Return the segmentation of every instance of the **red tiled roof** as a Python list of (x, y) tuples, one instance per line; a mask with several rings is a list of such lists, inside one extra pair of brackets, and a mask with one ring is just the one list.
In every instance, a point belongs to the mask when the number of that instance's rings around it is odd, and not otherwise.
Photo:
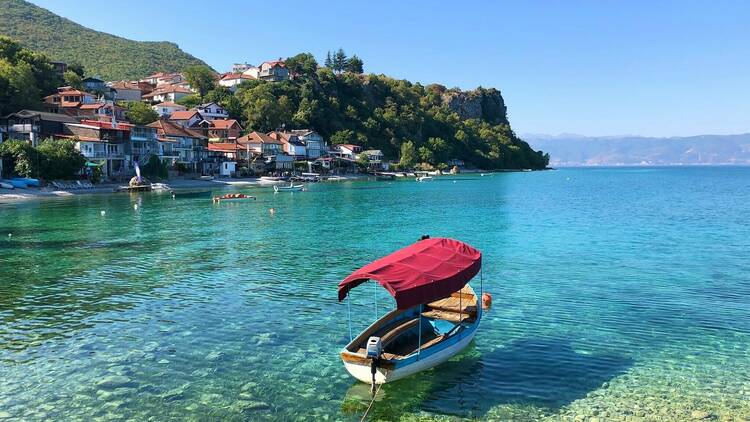
[(92, 103), (90, 104), (82, 104), (78, 107), (81, 109), (98, 109), (107, 105), (103, 103)]
[(233, 143), (208, 143), (208, 151), (225, 152), (230, 152), (235, 153), (239, 148), (238, 144)]
[[(100, 128), (112, 129), (112, 123), (103, 121), (91, 120), (81, 120), (81, 124), (92, 126), (96, 126)], [(117, 122), (114, 129), (121, 130), (129, 131), (134, 125), (126, 123), (121, 123)]]
[(170, 86), (161, 87), (148, 94), (143, 95), (143, 97), (151, 97), (164, 94), (171, 93), (185, 93), (190, 94), (194, 92), (186, 88), (174, 85), (168, 85)]
[[(227, 129), (231, 127), (236, 124), (239, 126), (237, 120), (231, 119), (224, 120), (222, 119), (216, 119), (218, 120), (213, 120), (211, 121), (212, 125), (211, 129)], [(241, 130), (241, 125), (240, 128)]]
[(72, 96), (70, 95), (89, 96), (94, 96), (90, 94), (89, 93), (78, 90), (72, 89), (67, 89), (69, 90), (58, 91), (57, 95), (65, 95)]
[(168, 136), (185, 136), (195, 138), (201, 138), (206, 139), (206, 137), (199, 133), (183, 127), (177, 124), (163, 119), (161, 119), (146, 126), (156, 128), (158, 134)]
[(111, 84), (110, 87), (116, 89), (136, 90), (140, 91), (142, 89), (141, 88), (138, 84), (127, 81), (119, 81)]
[(278, 65), (282, 67), (285, 67), (285, 62), (282, 60), (276, 60), (274, 61), (268, 61), (264, 62), (259, 66), (261, 67), (264, 65), (262, 64), (267, 64), (273, 67), (274, 66)]
[(158, 107), (179, 107), (186, 108), (186, 107), (173, 102), (163, 102), (155, 105)]
[(221, 80), (245, 79), (257, 79), (253, 76), (242, 73), (227, 73), (221, 77)]
[(171, 120), (188, 120), (192, 118), (195, 114), (199, 114), (199, 112), (195, 110), (177, 110), (172, 113), (169, 118)]
[(237, 139), (237, 143), (260, 143), (277, 144), (281, 145), (281, 142), (268, 136), (268, 135), (254, 131), (244, 136)]

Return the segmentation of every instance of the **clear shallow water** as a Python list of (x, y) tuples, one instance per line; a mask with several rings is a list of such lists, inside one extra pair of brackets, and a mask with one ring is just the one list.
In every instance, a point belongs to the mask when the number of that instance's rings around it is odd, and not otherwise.
[[(157, 194), (88, 196), (0, 205), (0, 418), (87, 420), (97, 419), (358, 420), (366, 406), (367, 387), (347, 376), (337, 353), (347, 340), (346, 306), (336, 302), (336, 283), (353, 269), (417, 239), (422, 233), (459, 238), (484, 251), (484, 287), (495, 299), (471, 348), (439, 368), (384, 387), (370, 414), (384, 420), (421, 416), (509, 420), (596, 418), (603, 420), (685, 420), (707, 411), (714, 419), (741, 420), (750, 418), (750, 168), (673, 168), (665, 169), (581, 169), (438, 179), (434, 183), (368, 182), (311, 185), (310, 192), (274, 195), (269, 189), (248, 188), (258, 201), (214, 204), (202, 199), (175, 200)], [(372, 285), (354, 290), (355, 327), (361, 328), (374, 318)], [(388, 297), (380, 290), (381, 313)]]

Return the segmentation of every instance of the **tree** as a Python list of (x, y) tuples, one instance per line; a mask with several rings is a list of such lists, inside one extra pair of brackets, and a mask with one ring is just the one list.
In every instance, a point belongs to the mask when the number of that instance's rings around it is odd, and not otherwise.
[(39, 176), (47, 180), (60, 179), (70, 179), (74, 178), (76, 174), (80, 172), (86, 161), (84, 157), (75, 147), (75, 141), (71, 140), (62, 140), (46, 139), (36, 148), (39, 158), (39, 163), (38, 172)]
[(197, 106), (202, 103), (202, 98), (197, 94), (191, 94), (180, 98), (175, 101), (176, 103), (185, 107), (189, 109)]
[(412, 168), (417, 162), (417, 153), (413, 142), (409, 140), (401, 144), (401, 154), (399, 164), (400, 167), (406, 169)]
[(350, 58), (349, 58), (346, 64), (346, 71), (349, 72), (360, 74), (364, 72), (363, 67), (363, 61), (356, 55), (354, 55)]
[(324, 66), (328, 68), (332, 68), (333, 64), (332, 56), (330, 51), (327, 51), (327, 54), (324, 62)]
[(434, 156), (433, 152), (429, 148), (425, 146), (421, 146), (418, 150), (418, 154), (421, 161), (425, 163), (434, 164), (435, 162)]
[(157, 112), (151, 108), (148, 104), (138, 101), (128, 102), (128, 109), (126, 113), (126, 117), (132, 124), (144, 126), (158, 120), (159, 116)]
[(76, 73), (70, 70), (64, 71), (64, 80), (65, 84), (79, 90), (83, 88), (82, 77)]
[(353, 130), (345, 129), (347, 130), (336, 131), (330, 138), (330, 143), (333, 145), (337, 145), (350, 143), (355, 136)]
[(340, 73), (346, 69), (347, 61), (347, 57), (343, 49), (339, 48), (334, 55), (332, 61), (332, 67), (335, 72)]
[(203, 65), (194, 65), (185, 69), (184, 72), (185, 78), (190, 85), (192, 89), (196, 90), (201, 98), (201, 99), (211, 90), (216, 86), (216, 81), (214, 72), (208, 67)]
[(76, 74), (82, 79), (85, 75), (85, 71), (83, 65), (80, 64), (76, 62), (72, 62), (67, 64), (67, 71), (70, 71)]
[(369, 168), (370, 162), (369, 157), (365, 154), (361, 153), (357, 156), (356, 163), (360, 168), (362, 170), (366, 170)]
[(302, 76), (309, 76), (314, 75), (318, 68), (318, 64), (313, 55), (309, 53), (301, 53), (285, 59), (285, 63), (291, 75), (295, 77)]
[(28, 141), (11, 139), (0, 144), (0, 158), (3, 162), (3, 171), (5, 175), (20, 175), (26, 177), (32, 177), (37, 175), (37, 167), (38, 161), (35, 148), (34, 150)]

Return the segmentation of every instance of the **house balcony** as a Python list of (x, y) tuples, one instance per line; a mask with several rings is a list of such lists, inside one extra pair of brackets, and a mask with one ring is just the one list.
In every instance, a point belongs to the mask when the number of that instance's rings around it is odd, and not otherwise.
[(12, 124), (14, 125), (9, 125), (8, 130), (9, 134), (14, 132), (19, 133), (24, 133), (39, 132), (40, 130), (39, 125), (29, 124)]

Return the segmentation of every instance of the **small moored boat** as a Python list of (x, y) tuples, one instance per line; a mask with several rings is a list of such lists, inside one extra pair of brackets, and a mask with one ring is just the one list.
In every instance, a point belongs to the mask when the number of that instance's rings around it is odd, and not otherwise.
[(28, 184), (22, 180), (18, 179), (4, 179), (3, 182), (10, 185), (14, 188), (24, 189), (28, 188)]
[(290, 184), (289, 186), (281, 186), (275, 185), (273, 186), (274, 192), (287, 191), (303, 191), (305, 186), (301, 184), (299, 185)]
[(420, 176), (415, 179), (419, 182), (432, 181), (433, 179), (433, 177), (431, 176)]
[(242, 200), (251, 199), (255, 200), (256, 198), (253, 196), (247, 195), (240, 193), (229, 193), (231, 194), (227, 194), (219, 196), (213, 197), (213, 202), (217, 202), (225, 200)]
[(4, 181), (0, 181), (0, 188), (9, 189), (14, 189), (14, 186), (10, 183)]
[(349, 326), (350, 341), (340, 353), (344, 365), (350, 374), (359, 380), (373, 385), (387, 383), (439, 365), (460, 352), (472, 341), (482, 317), (482, 308), (473, 289), (467, 283), (481, 270), (481, 252), (463, 242), (446, 238), (428, 238), (368, 264), (346, 277), (338, 286), (338, 297), (340, 302), (350, 295), (351, 289), (369, 280), (373, 280), (382, 286), (394, 297), (397, 307), (380, 318), (353, 339), (351, 329), (351, 306)]

